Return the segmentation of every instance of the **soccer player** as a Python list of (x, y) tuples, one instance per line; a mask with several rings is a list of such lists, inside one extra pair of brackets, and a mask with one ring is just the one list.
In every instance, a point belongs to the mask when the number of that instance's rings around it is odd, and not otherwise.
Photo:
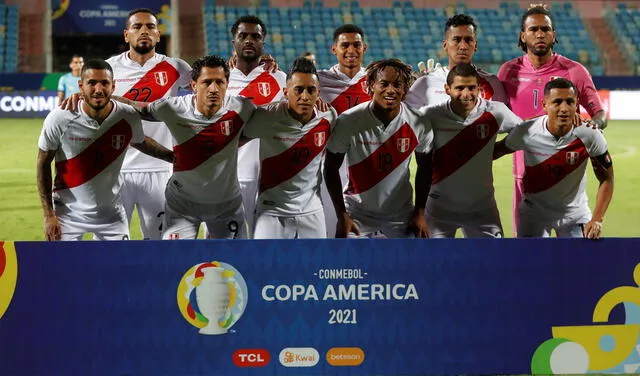
[[(129, 14), (124, 32), (124, 39), (129, 45), (129, 50), (106, 61), (113, 67), (116, 86), (114, 94), (135, 101), (146, 102), (177, 95), (180, 88), (189, 88), (191, 67), (181, 59), (172, 58), (156, 52), (156, 46), (160, 38), (157, 19), (150, 9), (141, 8), (132, 10)], [(123, 200), (128, 219), (131, 221), (133, 210), (137, 208), (142, 234), (145, 239), (161, 239), (165, 199), (164, 190), (172, 170), (172, 165), (163, 161), (146, 156), (135, 149), (130, 148), (127, 152), (122, 170), (124, 179), (123, 192)], [(166, 147), (172, 148), (173, 140), (167, 127), (142, 120), (144, 134), (153, 138)]]
[[(542, 106), (544, 85), (549, 81), (559, 77), (567, 78), (576, 86), (579, 105), (583, 106), (591, 117), (590, 124), (602, 129), (606, 126), (606, 113), (601, 103), (589, 72), (579, 63), (553, 52), (553, 47), (557, 42), (552, 15), (544, 6), (533, 6), (522, 15), (518, 44), (524, 50), (524, 55), (504, 63), (499, 70), (498, 77), (502, 82), (509, 100), (508, 104), (514, 113), (524, 119), (542, 115), (544, 111)], [(524, 164), (522, 152), (515, 152), (513, 170), (515, 182), (513, 201), (513, 217), (514, 229), (518, 228), (518, 209), (523, 193), (523, 184)]]
[(237, 174), (238, 143), (243, 127), (253, 114), (255, 107), (249, 99), (239, 96), (226, 96), (230, 72), (225, 61), (217, 56), (206, 56), (193, 63), (191, 85), (194, 94), (185, 96), (164, 98), (150, 103), (128, 101), (146, 117), (150, 117), (164, 122), (176, 140), (174, 168), (165, 190), (166, 202), (164, 221), (163, 239), (196, 239), (201, 223), (206, 223), (209, 238), (247, 238), (246, 224)]
[(321, 168), (323, 153), (337, 115), (333, 108), (325, 112), (318, 112), (314, 107), (319, 95), (319, 82), (314, 64), (309, 59), (302, 57), (295, 60), (289, 73), (284, 93), (287, 101), (272, 104), (259, 108), (244, 129), (244, 135), (249, 138), (256, 138), (260, 140), (260, 180), (254, 234), (255, 239), (274, 238), (326, 238), (326, 229), (322, 203), (320, 197)]
[[(336, 237), (381, 235), (392, 238), (409, 236), (408, 231), (417, 237), (429, 237), (424, 214), (427, 195), (426, 188), (425, 163), (432, 146), (433, 134), (424, 115), (402, 103), (412, 80), (411, 67), (396, 59), (375, 61), (367, 67), (367, 88), (373, 100), (358, 105), (339, 116), (327, 147), (324, 169), (324, 174), (338, 220)], [(409, 166), (411, 155), (415, 150), (418, 167), (415, 180), (416, 198), (415, 210), (412, 200)], [(346, 155), (349, 180), (343, 196), (339, 171)]]
[[(318, 70), (318, 76), (320, 80), (320, 97), (325, 103), (329, 103), (339, 114), (355, 106), (371, 99), (366, 87), (366, 71), (362, 64), (367, 48), (364, 31), (356, 25), (346, 24), (334, 29), (332, 51), (337, 59), (337, 64), (327, 70)], [(324, 182), (321, 187), (321, 194), (323, 202), (326, 225), (329, 237), (333, 237), (337, 222), (334, 209), (331, 204), (331, 199)], [(346, 180), (346, 165), (340, 171), (342, 180)]]
[[(517, 229), (519, 237), (548, 237), (553, 229), (559, 237), (583, 237), (595, 240), (601, 236), (604, 218), (613, 194), (614, 182), (614, 174), (612, 162), (605, 139), (600, 130), (590, 127), (573, 125), (579, 99), (579, 91), (572, 82), (564, 78), (557, 78), (546, 83), (543, 90), (543, 111), (548, 114), (526, 121), (511, 132), (506, 138), (496, 145), (496, 157), (517, 150), (523, 150), (525, 166), (524, 179), (524, 197), (518, 208), (520, 221)], [(599, 183), (594, 211), (590, 213), (585, 190), (587, 160), (590, 160)]]
[(432, 126), (434, 134), (434, 149), (428, 165), (425, 169), (431, 178), (427, 185), (429, 196), (426, 207), (427, 219), (431, 238), (453, 238), (460, 227), (465, 237), (502, 237), (503, 231), (494, 195), (492, 167), (494, 145), (498, 133), (507, 133), (522, 121), (502, 103), (486, 100), (481, 97), (479, 85), (480, 79), (479, 73), (475, 67), (468, 63), (460, 63), (449, 69), (445, 90), (449, 97), (446, 102), (427, 107), (424, 111)]
[[(286, 85), (286, 74), (281, 71), (270, 72), (261, 61), (264, 49), (264, 39), (267, 33), (266, 25), (257, 16), (242, 16), (235, 21), (231, 28), (232, 41), (237, 58), (235, 67), (231, 71), (227, 93), (232, 96), (238, 95), (248, 98), (257, 106), (277, 102), (283, 99), (283, 90)], [(259, 140), (252, 140), (241, 146), (238, 155), (238, 175), (245, 211), (251, 228), (254, 216), (258, 186), (259, 166)]]
[[(464, 14), (456, 14), (448, 19), (445, 25), (442, 45), (448, 56), (448, 65), (437, 67), (415, 81), (407, 95), (406, 103), (416, 108), (428, 105), (446, 102), (450, 99), (444, 88), (449, 71), (456, 65), (462, 63), (471, 63), (474, 54), (478, 47), (477, 36), (477, 25), (472, 17)], [(479, 93), (482, 98), (495, 101), (506, 102), (507, 98), (502, 84), (496, 76), (477, 68), (479, 78)]]
[(74, 54), (71, 59), (69, 65), (71, 72), (65, 74), (59, 79), (57, 92), (58, 102), (60, 102), (71, 95), (80, 91), (79, 86), (80, 75), (84, 62), (83, 57), (77, 54)]
[[(124, 240), (129, 238), (128, 223), (120, 197), (122, 181), (119, 175), (128, 144), (155, 157), (162, 158), (168, 162), (173, 161), (173, 153), (153, 140), (144, 136), (139, 116), (132, 107), (110, 100), (114, 86), (112, 68), (104, 60), (89, 60), (82, 69), (80, 87), (82, 98), (79, 104), (79, 113), (74, 113), (57, 108), (51, 111), (46, 118), (38, 143), (39, 151), (37, 161), (37, 185), (44, 213), (44, 231), (46, 240), (81, 240), (84, 233), (91, 232), (97, 240)], [(56, 176), (52, 188), (51, 163), (55, 160)]]

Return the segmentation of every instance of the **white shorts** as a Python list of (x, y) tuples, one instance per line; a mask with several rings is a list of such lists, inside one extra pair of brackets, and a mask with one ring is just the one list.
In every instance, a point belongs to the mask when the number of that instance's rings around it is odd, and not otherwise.
[(408, 221), (406, 220), (401, 221), (388, 218), (373, 217), (357, 213), (349, 213), (352, 219), (356, 224), (360, 231), (360, 236), (351, 233), (347, 236), (350, 238), (413, 238), (415, 237), (413, 233), (407, 231), (408, 227)]
[(195, 203), (182, 198), (174, 197), (168, 193), (164, 219), (163, 239), (196, 239), (201, 224), (205, 223), (208, 231), (207, 238), (220, 239), (242, 239), (247, 238), (247, 229), (241, 197), (222, 203), (212, 204)]
[(450, 213), (441, 216), (448, 218), (457, 218), (457, 220), (453, 221), (433, 216), (431, 212), (427, 209), (426, 218), (429, 229), (429, 234), (430, 238), (455, 238), (456, 230), (461, 229), (465, 238), (503, 238), (503, 233), (499, 213), (495, 204), (492, 208), (474, 213)]
[(312, 214), (296, 216), (279, 216), (263, 213), (257, 214), (254, 230), (254, 239), (287, 239), (310, 238), (326, 238), (326, 233), (324, 213), (322, 211)]
[(129, 240), (128, 222), (123, 208), (119, 206), (111, 216), (100, 223), (96, 223), (83, 216), (74, 214), (66, 211), (62, 207), (55, 208), (56, 216), (61, 226), (62, 233), (61, 240), (66, 241), (80, 241), (85, 233), (92, 233), (95, 240)]
[[(584, 224), (588, 223), (588, 219), (582, 218), (578, 220), (572, 219), (549, 220), (540, 215), (536, 215), (536, 213), (529, 210), (519, 210), (519, 222), (517, 232), (518, 238), (533, 237), (551, 237), (551, 230), (555, 230), (557, 237), (584, 238), (583, 232)], [(523, 202), (520, 206), (522, 209)]]
[(253, 234), (253, 225), (255, 217), (255, 213), (258, 191), (258, 180), (251, 180), (247, 181), (239, 181), (239, 184), (242, 197), (242, 202), (245, 212), (245, 216), (247, 220), (248, 228), (248, 234)]
[(163, 218), (165, 206), (165, 189), (168, 181), (171, 175), (171, 171), (157, 171), (153, 172), (123, 172), (122, 175), (124, 179), (121, 195), (129, 223), (134, 209), (137, 205), (137, 210), (140, 221), (140, 226), (144, 239), (158, 240), (162, 238), (162, 234)]

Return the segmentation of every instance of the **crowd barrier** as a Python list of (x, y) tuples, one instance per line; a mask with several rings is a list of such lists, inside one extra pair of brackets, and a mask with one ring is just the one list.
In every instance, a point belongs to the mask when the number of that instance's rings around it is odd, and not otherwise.
[(389, 375), (404, 374), (437, 375), (600, 373), (640, 373), (640, 239), (606, 239), (594, 242), (581, 239), (489, 240), (371, 240), (216, 241), (44, 242), (0, 242), (0, 362), (2, 374), (93, 375), (153, 374), (224, 375), (271, 374)]

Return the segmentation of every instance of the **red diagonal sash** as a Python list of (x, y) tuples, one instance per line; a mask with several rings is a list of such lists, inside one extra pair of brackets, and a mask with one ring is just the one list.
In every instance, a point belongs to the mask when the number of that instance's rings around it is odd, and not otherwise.
[(263, 72), (247, 85), (239, 94), (251, 100), (256, 105), (261, 105), (270, 103), (280, 91), (280, 87), (276, 79), (268, 72)]
[(338, 114), (340, 114), (345, 111), (361, 103), (363, 103), (372, 100), (366, 90), (366, 76), (361, 78), (358, 82), (350, 86), (336, 97), (331, 103), (331, 104), (336, 110)]
[(435, 184), (443, 180), (455, 172), (464, 165), (486, 146), (489, 142), (493, 142), (495, 136), (499, 130), (499, 126), (494, 116), (490, 112), (485, 112), (475, 121), (471, 124), (465, 127), (452, 139), (434, 152), (433, 157), (432, 184)]
[(319, 123), (309, 131), (289, 148), (280, 154), (273, 156), (262, 161), (261, 166), (260, 182), (259, 191), (263, 192), (280, 184), (292, 178), (301, 171), (313, 161), (315, 157), (323, 151), (325, 147), (330, 134), (331, 128), (329, 121), (325, 119), (321, 119)]
[(585, 146), (581, 139), (577, 139), (544, 161), (534, 166), (526, 166), (523, 180), (525, 193), (536, 193), (544, 191), (554, 186), (579, 167), (589, 156)]
[(349, 167), (349, 184), (345, 194), (358, 194), (366, 191), (373, 187), (394, 171), (399, 166), (409, 157), (418, 144), (417, 138), (414, 132), (408, 124), (404, 123), (394, 134), (369, 156), (360, 162), (354, 165)]
[(166, 61), (164, 61), (159, 63), (146, 73), (132, 88), (128, 90), (124, 97), (131, 100), (143, 102), (151, 102), (161, 98), (165, 95), (178, 79), (180, 75), (176, 68)]
[(184, 142), (174, 146), (174, 152), (175, 158), (174, 167), (174, 171), (185, 171), (194, 169), (225, 148), (229, 143), (233, 141), (241, 130), (243, 125), (243, 121), (237, 113), (233, 111), (229, 111), (214, 123), (208, 125), (200, 132)]
[(55, 166), (56, 170), (55, 186), (55, 190), (73, 188), (82, 185), (100, 173), (124, 153), (132, 138), (132, 131), (129, 123), (123, 119), (114, 125), (102, 135), (96, 139), (81, 152), (73, 158), (56, 162)]

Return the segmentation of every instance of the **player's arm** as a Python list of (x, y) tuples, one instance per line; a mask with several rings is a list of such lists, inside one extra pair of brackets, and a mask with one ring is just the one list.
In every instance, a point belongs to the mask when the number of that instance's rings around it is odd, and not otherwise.
[(64, 99), (64, 91), (57, 91), (57, 95), (58, 103), (61, 103)]
[(495, 160), (505, 155), (510, 154), (515, 152), (516, 151), (510, 148), (506, 145), (506, 141), (507, 137), (506, 137), (501, 140), (495, 143), (494, 148), (493, 155), (493, 159)]
[(607, 114), (605, 110), (604, 109), (595, 113), (591, 118), (591, 119), (587, 121), (587, 124), (592, 126), (594, 128), (600, 129), (604, 129), (608, 126), (607, 119)]
[(60, 240), (62, 233), (60, 224), (56, 216), (53, 208), (52, 189), (52, 181), (51, 164), (54, 159), (56, 151), (45, 151), (39, 148), (37, 159), (37, 186), (44, 216), (44, 232), (46, 240)]
[(584, 237), (590, 239), (599, 239), (602, 229), (602, 223), (609, 205), (612, 198), (614, 187), (614, 177), (613, 164), (608, 151), (599, 156), (591, 158), (591, 162), (595, 175), (599, 182), (599, 187), (597, 193), (595, 206), (591, 220), (584, 226)]
[(342, 183), (340, 178), (339, 169), (343, 162), (345, 157), (345, 153), (334, 153), (327, 150), (324, 163), (324, 176), (329, 194), (333, 203), (338, 221), (336, 229), (336, 238), (346, 238), (350, 232), (359, 235), (360, 231), (347, 212), (344, 202), (342, 191)]
[(432, 153), (423, 153), (415, 152), (417, 167), (414, 185), (415, 189), (415, 202), (414, 211), (409, 223), (409, 230), (418, 238), (429, 238), (429, 232), (425, 216), (426, 204), (432, 181), (431, 179), (432, 173)]
[(116, 101), (132, 106), (138, 113), (142, 119), (149, 121), (156, 122), (159, 120), (154, 117), (148, 106), (153, 102), (144, 102), (134, 101), (124, 97), (118, 96), (113, 95), (111, 98)]
[(148, 155), (165, 161), (170, 163), (174, 163), (174, 154), (172, 150), (168, 149), (159, 143), (155, 140), (147, 136), (146, 135), (141, 143), (132, 143), (131, 146), (144, 153)]

